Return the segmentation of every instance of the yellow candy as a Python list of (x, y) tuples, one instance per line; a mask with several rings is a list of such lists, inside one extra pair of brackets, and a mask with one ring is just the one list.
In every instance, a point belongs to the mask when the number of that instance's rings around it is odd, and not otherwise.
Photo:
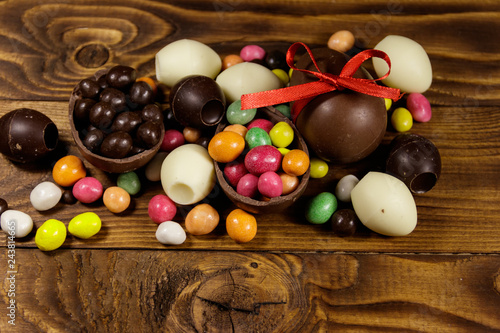
[(413, 119), (411, 114), (410, 111), (405, 108), (402, 107), (395, 109), (391, 117), (391, 123), (396, 131), (401, 132), (405, 132), (411, 129), (411, 128), (413, 124)]
[(286, 147), (291, 144), (294, 138), (294, 132), (292, 128), (288, 123), (284, 122), (279, 122), (274, 125), (274, 127), (270, 130), (269, 135), (274, 146), (278, 148), (282, 148)]
[(66, 228), (63, 222), (53, 219), (49, 219), (43, 223), (37, 231), (35, 237), (35, 242), (38, 248), (43, 251), (51, 251), (56, 249), (60, 247), (64, 242), (66, 238)]
[(384, 98), (386, 110), (388, 111), (391, 108), (392, 104), (392, 100), (388, 98)]
[(101, 228), (101, 220), (98, 215), (92, 212), (86, 212), (76, 216), (69, 222), (68, 226), (68, 230), (71, 234), (75, 236), (83, 239), (87, 239), (93, 236), (99, 232)]
[(310, 177), (313, 178), (321, 178), (325, 176), (328, 172), (329, 168), (327, 163), (323, 160), (318, 158), (313, 158), (311, 159), (310, 168)]
[(280, 69), (273, 69), (272, 72), (279, 78), (283, 85), (287, 85), (289, 81), (290, 80), (288, 75), (284, 70)]
[(284, 156), (291, 150), (287, 148), (278, 148), (278, 151), (280, 151), (281, 155)]

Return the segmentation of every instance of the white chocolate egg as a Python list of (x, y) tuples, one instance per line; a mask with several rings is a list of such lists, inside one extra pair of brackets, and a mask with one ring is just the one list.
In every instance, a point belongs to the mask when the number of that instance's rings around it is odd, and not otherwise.
[(354, 210), (362, 223), (368, 228), (375, 232), (389, 236), (402, 236), (407, 235), (413, 231), (417, 223), (417, 208), (413, 197), (407, 186), (400, 180), (391, 175), (379, 172), (370, 172), (363, 177), (351, 192), (351, 198)]

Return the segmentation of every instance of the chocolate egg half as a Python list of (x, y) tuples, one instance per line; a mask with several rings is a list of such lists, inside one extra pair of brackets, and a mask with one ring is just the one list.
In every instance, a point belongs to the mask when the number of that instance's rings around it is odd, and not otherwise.
[(51, 119), (42, 113), (31, 109), (24, 108), (11, 111), (0, 118), (0, 152), (11, 160), (18, 162), (32, 162), (40, 159), (45, 156), (56, 148), (58, 141), (58, 129)]
[[(368, 156), (379, 146), (385, 133), (387, 125), (387, 113), (385, 107), (384, 99), (345, 89), (319, 95), (311, 100), (302, 110), (296, 120), (296, 126), (306, 141), (309, 147), (321, 158), (331, 162), (344, 163), (350, 163), (358, 161)], [(322, 72), (338, 75), (349, 59), (347, 55), (331, 49), (321, 48), (312, 50), (318, 66)], [(312, 75), (297, 71), (293, 72), (290, 85), (296, 85), (319, 80)], [(313, 71), (317, 71), (308, 55), (304, 55), (297, 62), (296, 67)], [(372, 78), (364, 69), (360, 68), (353, 76), (357, 78)]]
[(438, 149), (431, 141), (424, 137), (416, 134), (404, 133), (395, 137), (391, 143), (389, 155), (386, 164), (386, 172), (398, 178), (404, 182), (413, 193), (425, 193), (434, 187), (441, 173), (441, 157)]

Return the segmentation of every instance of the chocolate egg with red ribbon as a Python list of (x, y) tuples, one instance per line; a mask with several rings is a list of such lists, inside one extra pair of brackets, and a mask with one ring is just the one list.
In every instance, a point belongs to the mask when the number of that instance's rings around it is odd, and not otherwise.
[[(296, 118), (296, 126), (310, 148), (322, 159), (335, 163), (352, 163), (360, 160), (371, 154), (380, 144), (386, 131), (387, 123), (387, 112), (385, 106), (384, 99), (344, 88), (321, 94), (313, 98), (304, 106)], [(326, 48), (311, 49), (314, 58), (321, 72), (339, 75), (345, 65), (350, 60), (349, 56), (337, 51)], [(319, 80), (316, 76), (294, 69), (289, 85), (293, 86)], [(299, 58), (295, 68), (318, 72), (310, 56), (306, 53)], [(351, 77), (363, 79), (372, 79), (370, 75), (364, 68), (360, 67)]]

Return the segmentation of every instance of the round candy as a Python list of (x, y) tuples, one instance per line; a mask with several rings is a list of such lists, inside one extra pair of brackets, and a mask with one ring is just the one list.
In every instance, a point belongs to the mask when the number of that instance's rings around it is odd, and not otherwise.
[(343, 177), (342, 177), (337, 184), (335, 190), (335, 194), (338, 199), (343, 202), (350, 202), (351, 200), (351, 192), (354, 187), (358, 184), (359, 180), (356, 176), (352, 175), (347, 175)]
[(141, 184), (138, 174), (133, 171), (129, 171), (131, 172), (124, 173), (119, 175), (117, 179), (117, 186), (122, 188), (127, 191), (130, 195), (136, 195), (141, 189)]
[(132, 132), (136, 130), (138, 126), (142, 123), (142, 119), (140, 115), (136, 112), (132, 111), (127, 111), (119, 114), (115, 117), (111, 126), (111, 131), (119, 131)]
[(299, 178), (297, 176), (293, 176), (283, 172), (282, 171), (279, 175), (281, 179), (283, 187), (282, 194), (283, 195), (287, 195), (293, 192), (298, 186), (300, 182)]
[(184, 230), (180, 224), (176, 222), (172, 221), (166, 221), (159, 224), (156, 233), (156, 237), (159, 242), (166, 245), (179, 245), (183, 243), (186, 239), (186, 234)]
[(118, 89), (125, 88), (131, 85), (136, 80), (137, 76), (137, 71), (133, 68), (128, 66), (118, 65), (111, 68), (108, 72), (106, 76), (106, 80), (109, 85)]
[(290, 119), (291, 119), (291, 110), (289, 105), (287, 104), (279, 104), (281, 105), (276, 105), (275, 108), (277, 110), (284, 116)]
[(162, 138), (162, 129), (160, 123), (153, 121), (147, 121), (142, 124), (138, 128), (136, 133), (136, 137), (138, 142), (142, 147), (151, 148), (155, 146)]
[(209, 144), (208, 148), (209, 156), (216, 161), (222, 163), (227, 163), (235, 160), (243, 151), (245, 147), (245, 142), (244, 138), (240, 135), (236, 133), (229, 131), (223, 131), (214, 135)]
[(101, 219), (96, 213), (92, 212), (87, 212), (78, 215), (71, 219), (68, 225), (68, 229), (69, 233), (79, 238), (83, 239), (87, 239), (93, 236), (99, 232), (101, 228)]
[(156, 223), (160, 223), (171, 220), (175, 217), (177, 210), (175, 203), (167, 196), (162, 194), (154, 195), (149, 202), (148, 207), (148, 214), (151, 220)]
[(405, 132), (410, 130), (413, 124), (413, 119), (411, 113), (405, 108), (400, 107), (396, 109), (395, 109), (391, 117), (391, 123), (395, 130), (399, 132)]
[(236, 64), (244, 62), (244, 61), (239, 55), (231, 54), (226, 56), (225, 56), (222, 61), (222, 70), (224, 70)]
[(51, 182), (46, 181), (39, 184), (31, 191), (30, 195), (30, 199), (31, 203), (35, 209), (39, 211), (43, 211), (48, 210), (56, 206), (59, 202), (62, 196), (62, 190), (58, 186)]
[(149, 181), (156, 182), (161, 180), (161, 172), (162, 164), (165, 158), (167, 157), (168, 153), (164, 152), (158, 152), (146, 166), (145, 171), (145, 176)]
[(412, 93), (408, 95), (406, 103), (407, 103), (407, 107), (411, 114), (414, 120), (421, 122), (428, 122), (432, 116), (432, 112), (430, 103), (425, 96), (419, 93)]
[(153, 79), (149, 77), (141, 77), (136, 79), (136, 82), (145, 82), (149, 85), (153, 92), (153, 96), (156, 95), (158, 87), (157, 86), (157, 85)]
[(180, 146), (184, 144), (185, 140), (183, 135), (184, 134), (179, 131), (175, 129), (170, 129), (166, 131), (165, 132), (164, 137), (162, 143), (159, 150), (169, 152)]
[(80, 92), (81, 90), (82, 97), (87, 98), (96, 98), (100, 90), (100, 86), (99, 85), (95, 80), (87, 78), (80, 81), (79, 86)]
[(273, 146), (269, 145), (264, 145), (262, 146), (258, 146), (250, 150), (245, 156), (244, 162), (247, 169), (251, 174), (259, 175), (267, 171), (272, 171), (276, 172), (280, 168), (282, 159), (281, 154), (279, 150)]
[(240, 180), (238, 181), (236, 189), (237, 193), (246, 197), (253, 198), (257, 195), (258, 191), (258, 179), (260, 178), (252, 174), (248, 173), (240, 178)]
[(103, 198), (103, 202), (106, 207), (113, 213), (120, 213), (124, 211), (130, 206), (131, 198), (128, 192), (122, 188), (117, 186), (111, 186), (104, 191)]
[(195, 206), (187, 215), (185, 221), (185, 226), (187, 230), (190, 234), (197, 235), (204, 235), (209, 233), (213, 231), (217, 226), (219, 222), (219, 216), (218, 211), (208, 204), (204, 203)]
[(230, 238), (239, 243), (243, 243), (251, 241), (255, 236), (257, 232), (257, 222), (254, 216), (246, 212), (241, 209), (235, 209), (229, 213), (226, 219), (226, 229)]
[(246, 137), (245, 136), (248, 131), (248, 128), (240, 124), (232, 124), (227, 126), (226, 126), (223, 131), (231, 131), (241, 135), (242, 137)]
[(306, 218), (310, 223), (317, 224), (322, 224), (328, 221), (336, 210), (338, 205), (336, 197), (332, 193), (326, 192), (322, 192), (311, 199), (308, 204), (306, 208)]
[(261, 47), (257, 45), (247, 45), (242, 48), (240, 52), (240, 56), (243, 61), (251, 61), (255, 59), (262, 60), (264, 59), (266, 54), (265, 50)]
[(226, 118), (230, 124), (237, 124), (244, 125), (248, 123), (253, 120), (256, 114), (257, 110), (255, 108), (243, 110), (241, 108), (241, 100), (237, 100), (230, 104), (226, 112)]
[(328, 164), (323, 160), (318, 158), (312, 158), (310, 161), (310, 177), (313, 178), (322, 178), (328, 174), (329, 168)]
[(89, 116), (90, 123), (97, 128), (103, 130), (108, 130), (112, 126), (114, 118), (115, 118), (116, 112), (113, 106), (109, 102), (101, 101), (97, 103), (90, 109)]
[(282, 69), (272, 69), (272, 72), (279, 78), (283, 85), (284, 86), (286, 86), (289, 82), (290, 79), (289, 78), (288, 74)]
[(105, 137), (101, 145), (100, 152), (103, 156), (116, 159), (120, 159), (126, 157), (131, 150), (133, 145), (133, 140), (130, 134), (126, 132), (122, 131), (117, 131), (109, 134)]
[(271, 198), (277, 197), (281, 195), (283, 191), (283, 184), (280, 176), (276, 172), (268, 171), (259, 176), (258, 183), (258, 190), (262, 195), (266, 197)]
[(246, 174), (248, 174), (248, 171), (245, 166), (243, 161), (239, 159), (236, 160), (228, 163), (224, 166), (223, 172), (227, 180), (231, 185), (235, 187), (238, 183), (241, 178), (242, 177)]
[(283, 171), (291, 175), (297, 176), (301, 176), (306, 173), (309, 167), (310, 162), (309, 157), (305, 152), (299, 149), (290, 150), (283, 158), (282, 165)]
[(72, 192), (74, 197), (79, 201), (86, 204), (94, 202), (98, 200), (103, 194), (103, 187), (100, 181), (93, 177), (86, 177), (79, 180), (73, 187)]
[(331, 35), (327, 43), (328, 48), (339, 51), (344, 53), (348, 51), (353, 47), (355, 42), (355, 38), (351, 31), (345, 30), (340, 30)]
[(355, 233), (359, 220), (355, 213), (352, 209), (342, 209), (338, 210), (332, 215), (331, 222), (332, 231), (339, 236), (344, 237), (351, 236)]
[(81, 159), (76, 156), (72, 155), (68, 155), (63, 157), (56, 162), (53, 168), (52, 173), (53, 178), (56, 183), (61, 186), (66, 187), (74, 185), (78, 180), (86, 176), (86, 170), (84, 165)]
[(252, 128), (257, 127), (262, 129), (269, 133), (271, 129), (272, 129), (274, 125), (270, 120), (259, 118), (260, 119), (255, 119), (250, 122), (247, 126), (248, 131), (249, 130)]
[(387, 111), (391, 108), (392, 104), (392, 100), (388, 98), (384, 98), (385, 106)]
[(164, 118), (162, 110), (158, 104), (148, 104), (140, 111), (140, 115), (141, 119), (145, 122), (150, 121), (158, 122), (159, 123), (163, 122)]
[(269, 134), (271, 138), (273, 145), (279, 148), (289, 146), (292, 142), (294, 138), (294, 132), (292, 128), (288, 123), (284, 122), (279, 122), (270, 130)]
[(130, 101), (139, 105), (146, 105), (152, 102), (154, 95), (153, 89), (151, 87), (147, 82), (141, 81), (137, 81), (132, 84), (129, 93)]
[(269, 135), (264, 129), (256, 127), (252, 128), (250, 128), (247, 132), (245, 136), (245, 140), (247, 144), (249, 149), (251, 149), (258, 146), (265, 145), (271, 145), (271, 139)]
[(33, 228), (33, 221), (29, 214), (16, 210), (10, 209), (3, 212), (0, 217), (2, 230), (7, 234), (11, 236), (15, 236), (17, 238), (21, 238), (26, 236), (30, 233)]
[(68, 204), (71, 205), (76, 203), (77, 201), (72, 192), (72, 189), (67, 189), (63, 191), (63, 192), (61, 200), (64, 204)]
[(285, 53), (279, 50), (273, 50), (269, 52), (266, 55), (265, 61), (268, 68), (273, 69), (282, 69), (286, 71), (289, 69), (288, 65), (286, 61), (286, 57)]
[(282, 156), (283, 157), (290, 152), (290, 149), (286, 148), (278, 148), (278, 149), (280, 152)]
[(60, 247), (64, 242), (66, 238), (66, 227), (63, 222), (53, 219), (49, 219), (42, 224), (37, 230), (35, 237), (35, 242), (38, 248), (43, 251), (51, 251), (56, 249)]

